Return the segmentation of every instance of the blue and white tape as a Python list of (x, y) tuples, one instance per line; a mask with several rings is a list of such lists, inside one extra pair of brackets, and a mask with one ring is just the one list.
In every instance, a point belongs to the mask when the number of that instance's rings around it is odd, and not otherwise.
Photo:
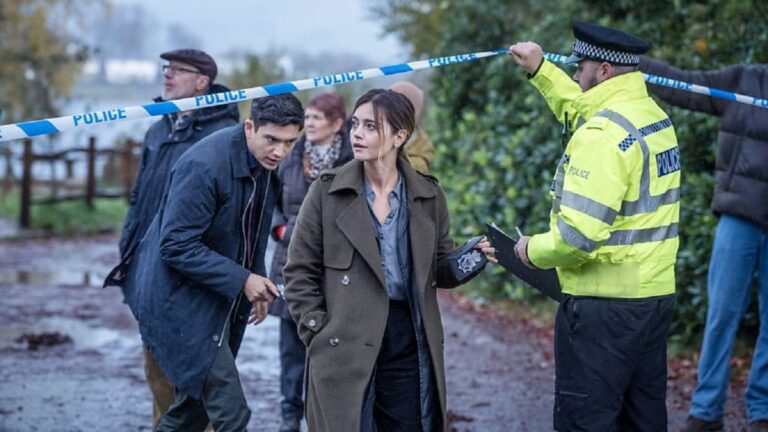
[(151, 104), (91, 112), (74, 115), (0, 126), (0, 142), (17, 139), (51, 134), (67, 130), (131, 119), (136, 119), (186, 111), (258, 98), (266, 96), (331, 86), (356, 81), (425, 69), (429, 69), (505, 54), (508, 50), (497, 50), (495, 51), (481, 52), (440, 57), (400, 64), (336, 74), (315, 77), (306, 79), (226, 92)]
[[(657, 85), (669, 87), (674, 89), (686, 91), (731, 101), (752, 105), (763, 108), (768, 108), (768, 99), (755, 97), (689, 83), (664, 77), (648, 74), (643, 74), (646, 82)], [(548, 60), (559, 63), (564, 63), (567, 57), (561, 55), (549, 53), (543, 54)]]
[[(266, 96), (331, 86), (383, 76), (434, 68), (481, 59), (507, 53), (506, 49), (440, 57), (406, 63), (315, 77), (306, 79), (201, 96), (144, 105), (90, 112), (68, 116), (4, 125), (0, 126), (0, 142), (51, 134), (67, 130), (132, 119), (136, 119), (180, 112), (253, 99)], [(768, 99), (749, 96), (652, 75), (644, 74), (645, 80), (650, 83), (664, 86), (764, 108), (768, 108)], [(563, 63), (567, 57), (557, 54), (543, 53), (547, 59), (554, 62)]]
[(644, 74), (645, 81), (652, 84), (659, 85), (681, 90), (709, 96), (730, 101), (737, 102), (764, 108), (768, 108), (768, 99), (755, 97), (704, 86), (689, 83), (664, 77), (648, 74)]

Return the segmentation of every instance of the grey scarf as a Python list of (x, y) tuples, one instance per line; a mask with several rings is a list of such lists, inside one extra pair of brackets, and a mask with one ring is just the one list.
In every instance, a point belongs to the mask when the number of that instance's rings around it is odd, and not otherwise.
[(322, 171), (332, 168), (334, 163), (338, 160), (341, 151), (342, 139), (341, 134), (336, 134), (330, 148), (325, 152), (313, 144), (308, 139), (305, 143), (305, 147), (303, 161), (304, 173), (307, 180), (311, 182), (315, 180)]

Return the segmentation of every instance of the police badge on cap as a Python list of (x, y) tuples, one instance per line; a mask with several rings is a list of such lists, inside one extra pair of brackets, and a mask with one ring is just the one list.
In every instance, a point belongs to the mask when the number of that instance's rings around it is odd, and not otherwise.
[(587, 59), (606, 62), (617, 65), (635, 66), (639, 64), (639, 56), (652, 48), (650, 43), (640, 38), (620, 30), (582, 22), (576, 22), (573, 26), (573, 32), (576, 40), (574, 44), (572, 54), (566, 59), (565, 63), (575, 63)]

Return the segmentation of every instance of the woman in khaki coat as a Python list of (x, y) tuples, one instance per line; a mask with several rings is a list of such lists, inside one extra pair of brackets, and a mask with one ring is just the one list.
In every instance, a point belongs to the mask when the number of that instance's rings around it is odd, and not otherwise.
[(307, 420), (310, 431), (344, 432), (349, 431), (438, 431), (447, 429), (442, 326), (435, 287), (451, 288), (467, 281), (480, 272), (494, 250), (484, 238), (476, 238), (454, 251), (444, 195), (435, 178), (415, 172), (401, 152), (415, 125), (413, 104), (404, 96), (390, 90), (370, 90), (357, 101), (352, 118), (350, 134), (355, 160), (322, 175), (313, 183), (299, 213), (290, 245), (284, 275), (286, 282), (285, 296), (298, 328), (299, 336), (307, 346)]

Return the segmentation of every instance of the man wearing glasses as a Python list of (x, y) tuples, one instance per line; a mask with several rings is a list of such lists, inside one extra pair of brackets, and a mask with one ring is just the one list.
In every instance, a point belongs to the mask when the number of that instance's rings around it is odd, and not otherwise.
[[(119, 244), (121, 263), (112, 272), (104, 284), (122, 286), (126, 272), (141, 272), (131, 263), (134, 252), (158, 210), (164, 190), (170, 176), (171, 168), (180, 156), (196, 142), (218, 130), (237, 124), (240, 117), (235, 103), (190, 111), (165, 115), (152, 125), (146, 133), (140, 165), (130, 200), (130, 204)], [(217, 65), (209, 55), (202, 51), (191, 49), (180, 49), (161, 54), (160, 57), (169, 63), (162, 66), (163, 80), (162, 97), (155, 98), (156, 102), (186, 98), (228, 91), (226, 87), (214, 83), (217, 73)], [(148, 350), (144, 346), (145, 369), (146, 377), (153, 395), (153, 431), (159, 418), (174, 401), (174, 388), (163, 373)]]

